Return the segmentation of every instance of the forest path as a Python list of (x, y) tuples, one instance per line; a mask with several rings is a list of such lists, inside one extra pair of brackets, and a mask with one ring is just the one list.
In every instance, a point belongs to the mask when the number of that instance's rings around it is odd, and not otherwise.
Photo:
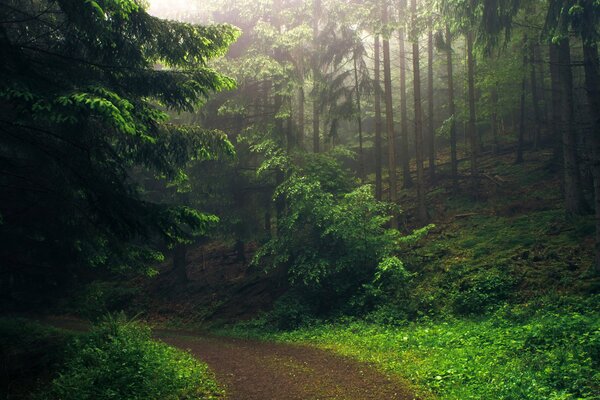
[(215, 373), (218, 381), (225, 385), (229, 400), (323, 400), (327, 399), (346, 400), (408, 400), (417, 398), (406, 387), (369, 366), (322, 350), (304, 346), (283, 344), (242, 339), (202, 336), (187, 332), (157, 330), (155, 336), (165, 342), (188, 351), (210, 366)]

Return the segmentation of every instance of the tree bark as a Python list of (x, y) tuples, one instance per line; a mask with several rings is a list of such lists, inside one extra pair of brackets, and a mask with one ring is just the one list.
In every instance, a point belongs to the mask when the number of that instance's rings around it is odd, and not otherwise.
[(447, 62), (448, 88), (448, 105), (450, 117), (450, 136), (451, 158), (451, 172), (454, 190), (458, 189), (458, 176), (457, 145), (456, 124), (454, 92), (453, 67), (452, 50), (452, 38), (449, 25), (446, 25), (446, 31), (447, 53), (446, 52)]
[(561, 96), (560, 73), (558, 53), (558, 45), (551, 43), (549, 46), (549, 66), (551, 82), (551, 93), (552, 97), (551, 106), (552, 113), (551, 118), (551, 129), (553, 152), (553, 157), (552, 164), (557, 166), (561, 164), (563, 159), (562, 148), (561, 115), (562, 112), (561, 107), (562, 101)]
[(320, 111), (319, 102), (320, 90), (319, 83), (320, 75), (318, 58), (319, 60), (319, 47), (318, 43), (319, 27), (319, 22), (321, 10), (321, 0), (314, 0), (313, 7), (313, 58), (313, 63), (312, 67), (313, 71), (313, 149), (314, 153), (318, 153), (320, 150)]
[(305, 103), (304, 80), (304, 76), (303, 67), (301, 67), (301, 81), (300, 86), (298, 89), (298, 121), (297, 144), (301, 150), (304, 149), (305, 123)]
[(497, 110), (498, 102), (498, 93), (497, 86), (494, 86), (491, 90), (491, 96), (490, 94), (492, 108), (491, 113), (491, 124), (493, 141), (493, 145), (492, 150), (493, 154), (497, 154), (499, 150), (498, 127), (498, 120), (497, 116), (498, 116)]
[(415, 133), (416, 162), (417, 178), (417, 195), (418, 218), (421, 223), (427, 221), (427, 214), (425, 206), (424, 193), (423, 150), (422, 116), (421, 93), (419, 47), (417, 29), (416, 25), (417, 21), (417, 13), (416, 0), (411, 0), (412, 30), (413, 28), (412, 39), (413, 77), (414, 103)]
[[(383, 41), (384, 82), (385, 92), (386, 118), (386, 129), (388, 141), (388, 158), (389, 180), (389, 201), (395, 204), (397, 200), (396, 167), (395, 144), (395, 138), (393, 122), (393, 108), (392, 99), (391, 76), (391, 67), (389, 39), (384, 36)], [(388, 8), (387, 3), (383, 2), (382, 7), (382, 21), (385, 27), (388, 23)], [(391, 228), (398, 228), (398, 223), (397, 216), (393, 215), (391, 222)]]
[(468, 134), (470, 145), (470, 153), (472, 184), (473, 193), (476, 194), (478, 187), (477, 177), (478, 171), (478, 162), (479, 140), (476, 130), (475, 92), (474, 78), (475, 72), (475, 63), (473, 51), (473, 32), (469, 31), (466, 36), (467, 44), (467, 53), (468, 97), (469, 112), (468, 127)]
[(434, 98), (433, 75), (433, 33), (430, 26), (428, 33), (428, 90), (427, 94), (428, 100), (428, 124), (427, 133), (428, 139), (427, 138), (429, 165), (429, 175), (430, 183), (433, 185), (435, 181), (435, 142), (434, 119)]
[(594, 271), (596, 276), (600, 275), (600, 64), (597, 45), (594, 41), (583, 37), (583, 48), (585, 79), (585, 87), (592, 120), (592, 129), (589, 133), (589, 141), (592, 148), (592, 172), (594, 184), (594, 198), (596, 235), (595, 240), (595, 267)]
[(381, 109), (381, 96), (380, 73), (380, 44), (379, 35), (375, 35), (374, 44), (374, 73), (375, 97), (374, 101), (375, 115), (375, 194), (377, 200), (382, 200), (382, 149), (381, 136), (382, 132)]
[[(519, 127), (518, 142), (517, 152), (516, 163), (522, 163), (523, 161), (524, 142), (525, 128), (525, 102), (526, 80), (526, 76), (524, 72), (523, 74), (521, 86), (520, 107)], [(527, 63), (527, 56), (526, 51), (524, 51), (523, 58), (523, 71), (526, 71)]]
[[(403, 174), (403, 188), (410, 188), (413, 184), (409, 166), (410, 159), (409, 152), (408, 137), (407, 95), (406, 84), (406, 62), (405, 39), (405, 32), (403, 27), (399, 27), (399, 44), (400, 78), (400, 110), (401, 114), (400, 129), (400, 156)], [(405, 4), (403, 0), (400, 9), (400, 20), (404, 19)]]
[(534, 137), (534, 149), (538, 149), (541, 139), (542, 117), (542, 112), (540, 108), (540, 97), (538, 93), (537, 75), (536, 66), (535, 42), (530, 44), (531, 51), (530, 56), (530, 77), (531, 85), (532, 101), (533, 105), (535, 122)]
[(577, 141), (575, 126), (573, 87), (573, 81), (571, 65), (570, 46), (568, 38), (561, 41), (558, 45), (559, 77), (561, 89), (561, 124), (563, 148), (564, 186), (566, 211), (570, 214), (584, 214), (587, 208), (584, 197), (579, 167), (579, 162), (576, 145)]
[(357, 55), (355, 50), (353, 57), (353, 62), (355, 83), (355, 87), (357, 110), (358, 114), (357, 116), (357, 120), (359, 139), (359, 177), (362, 183), (365, 181), (364, 163), (363, 144), (362, 121), (362, 116), (361, 101), (359, 84), (357, 62)]

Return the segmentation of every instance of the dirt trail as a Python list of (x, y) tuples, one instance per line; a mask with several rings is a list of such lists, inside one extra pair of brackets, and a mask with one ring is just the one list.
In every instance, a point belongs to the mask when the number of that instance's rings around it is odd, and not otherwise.
[(157, 337), (170, 344), (189, 351), (210, 366), (216, 374), (218, 381), (226, 386), (229, 400), (323, 400), (327, 399), (346, 400), (407, 400), (416, 398), (409, 390), (366, 364), (356, 362), (325, 351), (303, 346), (280, 344), (237, 339), (197, 336), (189, 333), (157, 332)]
[[(227, 393), (226, 400), (413, 400), (418, 398), (400, 382), (384, 375), (367, 364), (354, 361), (329, 352), (305, 346), (209, 336), (186, 331), (164, 330), (154, 330), (154, 336), (167, 343), (188, 351), (199, 359), (208, 364), (215, 373), (218, 381), (225, 386)], [(78, 331), (86, 331), (91, 327), (88, 322), (76, 319), (50, 318), (43, 321), (48, 324), (60, 328)]]

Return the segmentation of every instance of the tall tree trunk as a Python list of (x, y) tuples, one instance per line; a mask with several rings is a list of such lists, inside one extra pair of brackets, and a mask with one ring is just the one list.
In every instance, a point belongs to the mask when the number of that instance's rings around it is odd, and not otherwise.
[(357, 110), (358, 114), (357, 116), (357, 120), (359, 139), (359, 177), (362, 183), (365, 181), (364, 163), (363, 144), (362, 121), (362, 114), (360, 92), (358, 75), (357, 60), (357, 55), (355, 50), (353, 57), (353, 62), (355, 83), (355, 87)]
[[(406, 77), (406, 62), (405, 39), (405, 34), (404, 27), (399, 27), (399, 48), (400, 70), (400, 110), (401, 114), (400, 129), (400, 156), (403, 174), (403, 187), (407, 188), (411, 187), (413, 183), (410, 171), (410, 160), (408, 140), (408, 125), (407, 102)], [(405, 0), (402, 0), (400, 8), (400, 20), (404, 19), (404, 14), (406, 6)]]
[(319, 65), (319, 46), (318, 42), (319, 28), (319, 23), (321, 11), (321, 0), (314, 0), (313, 5), (313, 51), (313, 63), (312, 67), (313, 71), (313, 151), (317, 154), (320, 150), (320, 112), (319, 99), (321, 91), (319, 85), (320, 76)]
[(381, 136), (382, 132), (381, 109), (381, 96), (380, 73), (380, 44), (379, 35), (375, 35), (374, 44), (374, 83), (375, 89), (374, 93), (375, 99), (374, 98), (375, 118), (375, 194), (377, 200), (382, 200), (382, 143)]
[(473, 51), (473, 32), (469, 30), (466, 36), (467, 44), (467, 69), (469, 118), (468, 121), (468, 134), (470, 145), (470, 154), (472, 182), (472, 187), (475, 195), (477, 192), (478, 157), (479, 145), (479, 139), (476, 130), (475, 92), (474, 78), (475, 72), (475, 63)]
[(451, 172), (454, 190), (458, 189), (458, 169), (457, 152), (456, 117), (454, 94), (453, 66), (452, 51), (452, 38), (449, 25), (446, 25), (446, 31), (447, 53), (446, 52), (447, 62), (448, 88), (448, 105), (450, 117), (450, 136), (451, 158)]
[(564, 179), (565, 203), (566, 211), (571, 214), (583, 214), (587, 208), (584, 197), (579, 166), (579, 161), (577, 151), (577, 142), (575, 124), (573, 86), (573, 81), (571, 65), (570, 46), (568, 38), (564, 38), (558, 45), (559, 77), (561, 88), (561, 122), (563, 145)]
[[(523, 58), (523, 74), (521, 86), (520, 107), (519, 129), (518, 140), (516, 163), (522, 163), (523, 161), (524, 142), (525, 128), (525, 103), (526, 81), (526, 75), (525, 73), (527, 65), (527, 54), (524, 49)], [(526, 40), (523, 42), (526, 43)]]
[[(302, 65), (300, 68), (300, 86), (298, 89), (297, 98), (298, 96), (298, 129), (296, 142), (300, 150), (304, 149), (305, 125), (305, 102), (304, 79), (304, 68)], [(302, 57), (299, 64), (303, 64), (303, 59)]]
[(411, 0), (412, 30), (413, 28), (412, 39), (413, 77), (414, 97), (415, 138), (416, 152), (417, 188), (417, 195), (418, 217), (421, 224), (427, 220), (427, 213), (425, 205), (424, 192), (423, 149), (422, 115), (420, 71), (419, 48), (417, 28), (417, 11), (416, 0)]
[[(384, 82), (385, 90), (386, 120), (386, 127), (388, 142), (388, 157), (390, 201), (395, 204), (397, 200), (396, 167), (395, 142), (393, 115), (393, 106), (392, 99), (390, 54), (389, 39), (384, 36), (383, 41)], [(388, 23), (388, 6), (386, 2), (382, 3), (382, 21), (385, 27)], [(391, 222), (391, 228), (398, 228), (398, 223), (397, 216), (393, 215)]]
[(552, 113), (551, 120), (551, 129), (553, 152), (553, 157), (552, 164), (556, 166), (562, 164), (563, 155), (562, 154), (562, 141), (561, 120), (561, 106), (562, 102), (560, 78), (559, 53), (557, 44), (551, 43), (549, 46), (549, 66), (551, 82), (551, 93), (552, 97), (551, 106)]
[(530, 75), (531, 85), (532, 101), (533, 105), (535, 122), (534, 139), (534, 149), (537, 149), (539, 147), (541, 139), (542, 117), (542, 112), (540, 106), (540, 97), (538, 93), (537, 75), (536, 66), (536, 53), (535, 49), (536, 47), (535, 43), (531, 42), (530, 45), (531, 54), (530, 57)]
[(491, 90), (491, 96), (490, 94), (492, 108), (491, 113), (491, 124), (493, 141), (493, 145), (492, 150), (493, 154), (497, 154), (499, 149), (498, 130), (498, 117), (497, 119), (498, 114), (497, 110), (498, 104), (498, 92), (497, 87), (498, 86), (494, 85)]
[(592, 147), (592, 171), (594, 183), (594, 191), (595, 201), (594, 201), (596, 229), (595, 252), (595, 271), (596, 276), (600, 275), (600, 65), (597, 45), (593, 40), (583, 37), (583, 48), (585, 79), (585, 85), (589, 107), (592, 118), (592, 129), (589, 134), (590, 144)]
[(429, 165), (429, 176), (431, 184), (434, 184), (435, 180), (435, 143), (434, 120), (434, 98), (433, 75), (433, 33), (431, 29), (431, 20), (430, 22), (430, 27), (428, 33), (428, 89), (427, 93), (428, 99), (428, 125), (427, 132), (428, 140), (427, 138)]

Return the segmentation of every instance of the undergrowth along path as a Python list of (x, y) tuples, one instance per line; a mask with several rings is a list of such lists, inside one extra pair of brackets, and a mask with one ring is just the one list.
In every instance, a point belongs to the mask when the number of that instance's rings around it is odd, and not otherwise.
[(174, 331), (157, 331), (156, 336), (167, 343), (189, 351), (202, 361), (207, 363), (215, 373), (219, 382), (225, 385), (229, 400), (323, 400), (327, 399), (344, 400), (411, 400), (417, 398), (407, 387), (397, 380), (387, 376), (366, 364), (357, 362), (325, 351), (304, 346), (254, 341), (254, 340), (199, 336), (194, 334)]

